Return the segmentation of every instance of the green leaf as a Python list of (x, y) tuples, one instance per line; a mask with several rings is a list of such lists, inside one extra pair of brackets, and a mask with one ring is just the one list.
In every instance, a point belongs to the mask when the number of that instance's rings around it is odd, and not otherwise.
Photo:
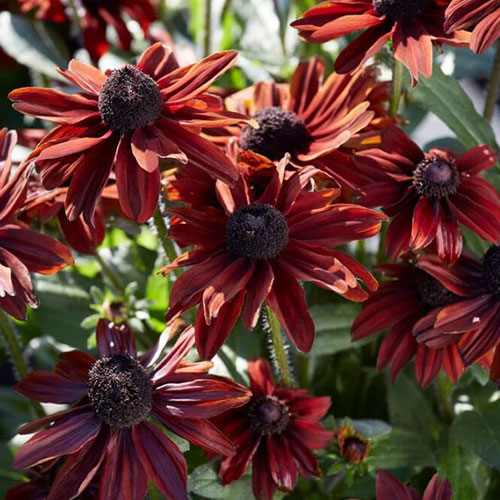
[(220, 500), (249, 499), (253, 498), (251, 476), (247, 474), (240, 479), (224, 487), (221, 484), (216, 471), (211, 463), (198, 466), (189, 477), (188, 491), (209, 499)]
[(356, 304), (346, 303), (337, 303), (314, 306), (310, 308), (311, 312), (316, 328), (316, 338), (311, 351), (311, 355), (322, 356), (329, 355), (368, 343), (370, 339), (363, 340), (354, 344), (351, 338), (351, 327), (354, 320), (359, 313), (360, 308)]
[(357, 420), (351, 420), (352, 425), (353, 425), (357, 432), (368, 438), (380, 438), (389, 435), (391, 431), (391, 426), (385, 422), (381, 420), (371, 419), (359, 419)]
[(452, 425), (450, 432), (454, 439), (463, 445), (466, 449), (470, 450), (476, 454), (488, 465), (500, 470), (500, 400), (462, 413), (457, 416)]
[(95, 279), (90, 280), (70, 271), (64, 271), (52, 276), (34, 276), (35, 291), (40, 301), (40, 306), (32, 312), (32, 317), (45, 335), (51, 336), (61, 342), (80, 349), (85, 349), (88, 333), (80, 325), (84, 318), (90, 314), (90, 296), (85, 290), (89, 290), (91, 285), (96, 283)]
[(415, 381), (404, 374), (401, 374), (396, 382), (389, 390), (388, 401), (391, 424), (400, 428), (412, 430), (419, 435), (421, 440), (426, 440), (430, 446), (437, 438), (440, 425), (431, 405), (420, 388)]
[(416, 466), (426, 467), (435, 465), (435, 459), (433, 449), (429, 444), (425, 435), (420, 434), (412, 430), (397, 428), (393, 428), (392, 432), (387, 438), (380, 441), (373, 447), (367, 460), (368, 465), (375, 468), (394, 469), (403, 467)]
[(456, 442), (452, 441), (448, 446), (443, 454), (440, 458), (438, 466), (438, 471), (442, 480), (448, 478), (452, 484), (453, 490), (453, 496), (454, 500), (469, 500), (473, 498), (479, 500), (480, 498), (472, 480), (470, 468), (471, 463), (471, 458)]
[(475, 109), (471, 100), (456, 80), (444, 74), (438, 66), (434, 64), (433, 75), (430, 79), (421, 78), (417, 86), (410, 90), (410, 95), (420, 107), (435, 114), (453, 131), (464, 145), (468, 148), (484, 143), (498, 149), (493, 131), (487, 122)]
[(13, 14), (3, 11), (0, 15), (0, 47), (9, 55), (17, 61), (33, 70), (59, 80), (66, 81), (57, 71), (57, 67), (66, 67), (67, 58), (61, 54), (64, 43), (58, 39), (55, 33), (49, 30), (44, 23), (31, 20), (27, 17)]

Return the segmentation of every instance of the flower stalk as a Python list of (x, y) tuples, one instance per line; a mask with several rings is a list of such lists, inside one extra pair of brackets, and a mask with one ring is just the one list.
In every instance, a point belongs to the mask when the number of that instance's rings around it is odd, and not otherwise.
[(496, 45), (496, 52), (494, 60), (493, 65), (492, 71), (490, 76), (488, 89), (483, 115), (488, 122), (492, 120), (498, 99), (500, 87), (500, 40)]
[(174, 261), (177, 257), (177, 254), (171, 240), (168, 237), (168, 230), (161, 210), (160, 205), (158, 205), (153, 215), (153, 219), (154, 225), (157, 231), (160, 242), (170, 263)]
[(395, 119), (398, 115), (399, 108), (402, 95), (403, 81), (403, 64), (398, 60), (394, 56), (393, 61), (393, 67), (392, 86), (390, 99), (389, 106), (389, 115)]
[(205, 0), (204, 23), (204, 29), (203, 52), (205, 58), (210, 54), (211, 48), (211, 34), (212, 12), (212, 0)]
[[(19, 337), (14, 325), (5, 312), (0, 307), (0, 331), (5, 347), (14, 366), (15, 376), (18, 381), (23, 379), (28, 375), (29, 371), (28, 367), (23, 355)], [(42, 417), (46, 415), (40, 404), (34, 401), (30, 401), (33, 411), (37, 417)]]
[(280, 324), (274, 313), (266, 303), (266, 314), (267, 322), (271, 344), (271, 348), (273, 356), (279, 371), (281, 382), (285, 387), (294, 387), (294, 378), (291, 371), (287, 352), (284, 343)]

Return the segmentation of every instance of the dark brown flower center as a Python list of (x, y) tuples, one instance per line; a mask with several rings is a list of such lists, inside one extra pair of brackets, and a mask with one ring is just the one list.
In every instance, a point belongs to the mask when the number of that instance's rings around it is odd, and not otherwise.
[(420, 15), (425, 9), (429, 7), (433, 0), (373, 0), (373, 7), (381, 14), (385, 14), (390, 20), (397, 21), (406, 18), (411, 18)]
[(129, 65), (111, 72), (103, 86), (98, 101), (98, 106), (103, 120), (108, 124), (111, 129), (122, 131), (131, 131), (145, 126), (159, 118), (163, 107), (163, 100), (158, 85), (152, 78), (133, 66)]
[(342, 456), (348, 461), (352, 463), (360, 463), (365, 457), (367, 450), (367, 446), (365, 442), (358, 438), (353, 436), (354, 437), (349, 437), (344, 441), (342, 449)]
[(500, 246), (492, 246), (486, 253), (483, 258), (483, 266), (482, 281), (486, 291), (492, 294), (496, 299), (500, 301)]
[(106, 312), (109, 319), (115, 323), (120, 323), (127, 319), (127, 304), (123, 301), (119, 300), (115, 300), (106, 305)]
[(458, 187), (460, 183), (460, 177), (457, 168), (452, 164), (438, 157), (428, 157), (419, 163), (414, 172), (413, 182), (418, 193), (432, 199), (440, 199), (456, 193)]
[(268, 107), (261, 110), (255, 114), (253, 118), (258, 122), (260, 128), (256, 129), (248, 126), (244, 129), (241, 136), (241, 145), (243, 149), (252, 151), (273, 160), (279, 160), (287, 153), (299, 152), (304, 149), (308, 141), (308, 134), (304, 122), (293, 112), (288, 112), (279, 107)]
[(143, 421), (150, 413), (152, 406), (152, 385), (147, 371), (136, 359), (127, 354), (118, 354), (110, 357), (104, 357), (95, 362), (89, 371), (88, 384), (88, 394), (92, 408), (100, 419), (114, 429), (133, 426)]
[(280, 252), (287, 245), (289, 232), (286, 219), (283, 214), (271, 205), (263, 204), (252, 204), (241, 207), (232, 214), (227, 224), (227, 249), (236, 256), (259, 260), (264, 260), (277, 258)]
[(280, 434), (284, 431), (289, 421), (289, 410), (287, 405), (274, 396), (261, 396), (252, 400), (249, 404), (248, 413), (248, 419), (252, 428), (263, 435)]
[(458, 297), (453, 293), (444, 287), (438, 280), (423, 271), (417, 279), (417, 288), (423, 302), (433, 308), (442, 307), (453, 303), (457, 301)]

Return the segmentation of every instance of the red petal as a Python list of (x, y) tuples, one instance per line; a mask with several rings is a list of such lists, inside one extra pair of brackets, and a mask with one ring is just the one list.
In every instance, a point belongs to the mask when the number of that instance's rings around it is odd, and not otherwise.
[(104, 457), (109, 438), (109, 430), (103, 427), (98, 436), (90, 442), (76, 454), (72, 455), (64, 464), (59, 471), (51, 487), (47, 500), (56, 500), (71, 499), (79, 496), (92, 480), (99, 468)]
[(241, 291), (232, 301), (225, 304), (221, 308), (217, 317), (212, 321), (210, 325), (206, 324), (203, 312), (203, 308), (199, 308), (196, 321), (196, 344), (200, 358), (205, 359), (210, 359), (216, 354), (231, 332), (242, 310), (245, 292)]
[(173, 432), (187, 440), (193, 444), (202, 448), (212, 453), (220, 454), (224, 456), (231, 456), (235, 454), (235, 449), (232, 442), (214, 425), (209, 420), (176, 418), (171, 416), (162, 417), (162, 414), (155, 409), (155, 416), (168, 428)]
[(396, 478), (387, 472), (380, 470), (377, 471), (376, 488), (377, 500), (414, 500), (409, 489)]
[(110, 439), (101, 475), (99, 487), (99, 498), (118, 500), (142, 499), (146, 496), (148, 484), (148, 478), (139, 458), (138, 454), (133, 443), (130, 429), (123, 429), (114, 433)]
[(175, 444), (171, 442), (161, 430), (156, 426), (148, 422), (144, 422), (139, 425), (132, 428), (132, 436), (140, 461), (149, 477), (155, 484), (160, 491), (169, 499), (182, 500), (188, 500), (187, 487), (187, 466), (184, 457)]
[(144, 223), (152, 216), (157, 205), (161, 186), (159, 169), (155, 167), (151, 172), (144, 170), (137, 162), (131, 150), (128, 137), (124, 136), (119, 143), (115, 163), (116, 183), (120, 205), (125, 215), (139, 223)]
[(278, 265), (273, 266), (275, 278), (271, 292), (267, 299), (269, 305), (272, 310), (296, 347), (303, 352), (309, 352), (312, 346), (315, 335), (315, 330), (314, 323), (310, 314), (303, 289), (296, 280), (287, 273), (282, 271)]
[(111, 356), (122, 353), (127, 353), (134, 357), (137, 355), (135, 341), (135, 339), (129, 327), (125, 324), (116, 324), (106, 319), (100, 319), (97, 325), (96, 332), (97, 346), (101, 357)]
[(60, 456), (72, 454), (83, 448), (86, 444), (97, 436), (101, 428), (101, 421), (92, 413), (85, 413), (67, 417), (53, 426), (36, 434), (27, 442), (21, 446), (14, 461), (14, 466), (19, 469), (23, 469), (29, 467), (39, 464)]
[(71, 404), (86, 396), (88, 390), (86, 381), (71, 380), (51, 371), (37, 371), (31, 373), (16, 385), (16, 391), (24, 395), (30, 399), (46, 403), (63, 404), (67, 403)]
[(268, 361), (264, 359), (260, 359), (256, 360), (248, 361), (248, 373), (250, 381), (250, 388), (253, 394), (258, 396), (265, 395), (272, 395), (275, 387), (274, 384), (270, 366)]
[(247, 402), (251, 394), (248, 389), (226, 378), (214, 376), (197, 374), (183, 374), (170, 376), (168, 381), (157, 387), (154, 400), (156, 408), (160, 409), (164, 416), (170, 415), (174, 417), (199, 419), (212, 418), (232, 408), (241, 406)]

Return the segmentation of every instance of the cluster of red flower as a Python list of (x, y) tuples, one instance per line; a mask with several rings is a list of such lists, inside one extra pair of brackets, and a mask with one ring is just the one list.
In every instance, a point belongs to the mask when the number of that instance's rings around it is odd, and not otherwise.
[[(500, 36), (500, 2), (469, 0), (338, 0), (319, 4), (293, 24), (307, 41), (323, 42), (366, 27), (366, 31), (347, 47), (335, 62), (336, 72), (324, 80), (325, 64), (317, 57), (298, 65), (289, 84), (259, 83), (222, 99), (208, 90), (235, 62), (237, 52), (216, 53), (191, 66), (180, 67), (171, 50), (158, 42), (147, 49), (136, 64), (104, 73), (75, 59), (61, 74), (81, 91), (73, 94), (47, 88), (20, 88), (9, 95), (18, 111), (56, 124), (11, 177), (11, 154), (17, 134), (0, 132), (0, 307), (21, 320), (28, 306), (37, 307), (29, 272), (52, 273), (72, 263), (71, 252), (56, 240), (29, 229), (30, 222), (58, 217), (63, 236), (76, 251), (91, 253), (103, 240), (105, 215), (112, 209), (141, 224), (154, 214), (162, 186), (162, 166), (177, 167), (165, 177), (165, 196), (171, 201), (169, 237), (187, 251), (160, 271), (191, 267), (175, 280), (166, 317), (168, 324), (197, 305), (196, 324), (184, 330), (166, 356), (162, 351), (175, 332), (168, 328), (154, 349), (138, 356), (131, 330), (102, 319), (97, 329), (98, 359), (77, 350), (63, 354), (53, 372), (34, 372), (18, 384), (17, 390), (33, 400), (73, 406), (21, 427), (20, 434), (37, 433), (19, 449), (15, 464), (20, 468), (35, 468), (34, 480), (11, 491), (9, 499), (27, 498), (29, 492), (45, 488), (44, 499), (69, 499), (95, 490), (101, 498), (143, 499), (150, 478), (169, 499), (187, 499), (187, 465), (179, 449), (152, 420), (211, 453), (224, 455), (219, 474), (224, 485), (237, 479), (253, 463), (253, 490), (257, 498), (271, 499), (276, 489), (293, 490), (298, 476), (317, 477), (320, 472), (312, 450), (325, 447), (334, 436), (319, 423), (330, 406), (329, 398), (312, 398), (302, 389), (275, 386), (266, 360), (249, 362), (250, 389), (225, 378), (206, 374), (212, 363), (183, 361), (194, 343), (202, 360), (215, 357), (240, 316), (247, 329), (255, 328), (263, 305), (276, 317), (298, 351), (309, 352), (316, 332), (301, 282), (310, 282), (365, 306), (352, 329), (356, 339), (391, 328), (379, 351), (379, 368), (390, 365), (392, 380), (415, 355), (418, 383), (428, 385), (442, 368), (456, 381), (469, 364), (479, 362), (491, 369), (491, 377), (500, 382), (500, 245), (500, 198), (495, 188), (477, 175), (497, 163), (497, 154), (484, 144), (459, 155), (444, 149), (422, 150), (407, 137), (387, 111), (388, 84), (379, 82), (375, 67), (361, 67), (392, 38), (395, 56), (409, 68), (414, 80), (432, 73), (432, 44), (469, 45), (470, 33), (458, 30), (476, 24), (471, 43), (474, 50), (482, 51)], [(131, 39), (120, 15), (123, 10), (139, 21), (145, 32), (154, 15), (150, 1), (92, 2), (83, 0), (85, 38), (94, 60), (106, 51), (105, 26), (112, 23), (125, 49)], [(384, 221), (390, 221), (385, 244), (392, 263), (381, 264), (378, 271), (394, 279), (380, 285), (365, 267), (337, 247), (377, 235)], [(377, 480), (379, 500), (414, 498), (413, 492), (383, 472)], [(463, 249), (462, 224), (493, 245), (481, 261)], [(23, 8), (41, 7), (38, 14), (59, 22), (65, 18), (52, 2), (23, 1)], [(450, 485), (434, 477), (423, 498), (451, 499)]]

